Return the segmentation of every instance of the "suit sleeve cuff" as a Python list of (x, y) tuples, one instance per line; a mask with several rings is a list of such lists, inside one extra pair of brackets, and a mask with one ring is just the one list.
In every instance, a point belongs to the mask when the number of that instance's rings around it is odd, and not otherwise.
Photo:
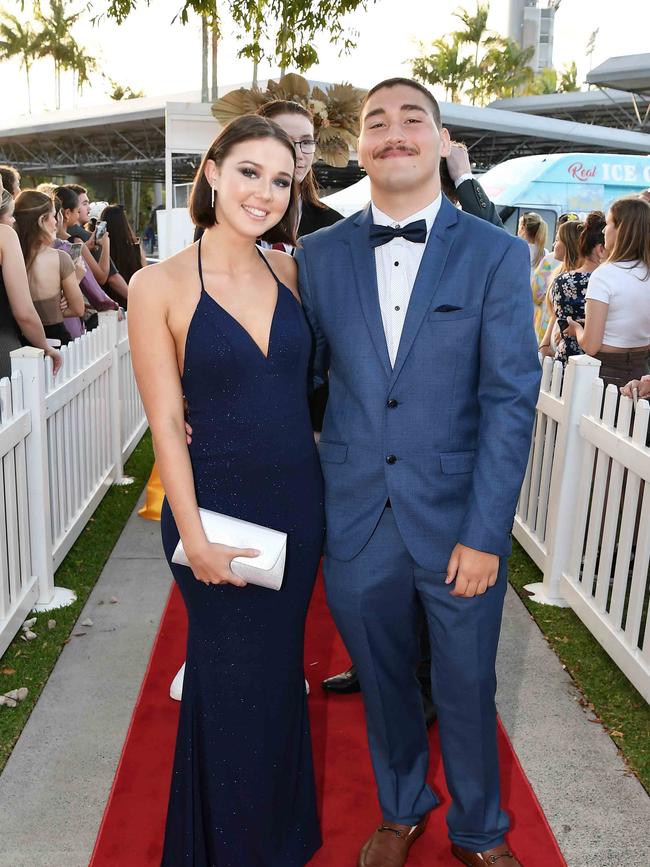
[(459, 178), (455, 180), (454, 185), (457, 190), (461, 184), (468, 180), (472, 180), (474, 175), (470, 172), (462, 174)]

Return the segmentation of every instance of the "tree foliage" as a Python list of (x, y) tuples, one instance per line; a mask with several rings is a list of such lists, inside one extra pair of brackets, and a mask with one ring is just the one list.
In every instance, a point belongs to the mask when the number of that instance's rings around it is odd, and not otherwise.
[(572, 61), (571, 63), (565, 66), (561, 73), (558, 92), (574, 92), (580, 90), (577, 80), (578, 72), (576, 62)]
[(434, 40), (431, 46), (434, 50), (428, 54), (424, 44), (420, 43), (420, 55), (410, 60), (413, 77), (420, 81), (432, 85), (441, 85), (445, 90), (445, 99), (455, 102), (460, 102), (460, 94), (467, 81), (470, 70), (471, 62), (469, 58), (461, 59), (460, 54), (460, 44), (457, 38), (453, 37)]
[(33, 17), (39, 28), (34, 30), (30, 21), (22, 21), (4, 10), (0, 10), (0, 58), (5, 59), (19, 58), (27, 76), (29, 109), (31, 112), (31, 100), (29, 75), (33, 62), (38, 59), (50, 59), (54, 62), (55, 101), (56, 109), (60, 108), (61, 78), (62, 71), (69, 71), (74, 74), (79, 91), (89, 80), (89, 74), (95, 67), (94, 58), (86, 54), (72, 34), (72, 28), (82, 15), (82, 11), (68, 13), (65, 0), (49, 0), (47, 11), (38, 0), (33, 3)]
[(495, 99), (515, 96), (521, 93), (546, 93), (578, 89), (575, 63), (564, 72), (558, 85), (556, 72), (552, 69), (543, 70), (536, 75), (530, 64), (535, 51), (534, 47), (523, 48), (514, 40), (491, 33), (487, 27), (489, 4), (477, 2), (475, 13), (462, 8), (453, 13), (465, 27), (445, 39), (437, 39), (428, 46), (419, 43), (419, 55), (410, 61), (413, 76), (424, 83), (443, 86), (448, 100), (456, 102), (465, 97), (475, 104), (484, 105)]
[[(342, 52), (348, 52), (355, 47), (358, 34), (345, 27), (344, 16), (359, 9), (366, 9), (369, 3), (377, 0), (223, 0), (222, 6), (226, 8), (240, 30), (240, 36), (244, 42), (239, 54), (258, 63), (263, 59), (273, 60), (283, 69), (291, 66), (303, 72), (318, 62), (318, 54), (313, 43), (317, 35), (327, 33), (332, 43), (340, 45)], [(191, 12), (212, 17), (215, 13), (215, 0), (185, 0), (178, 17), (185, 24)], [(137, 0), (108, 0), (106, 14), (121, 24), (137, 5)], [(153, 5), (154, 0), (143, 0), (148, 5)]]
[(27, 82), (29, 111), (31, 112), (31, 99), (30, 72), (33, 61), (40, 56), (41, 44), (41, 35), (34, 30), (29, 21), (22, 22), (15, 16), (4, 10), (0, 10), (0, 60), (11, 60), (18, 57), (20, 64), (25, 70)]

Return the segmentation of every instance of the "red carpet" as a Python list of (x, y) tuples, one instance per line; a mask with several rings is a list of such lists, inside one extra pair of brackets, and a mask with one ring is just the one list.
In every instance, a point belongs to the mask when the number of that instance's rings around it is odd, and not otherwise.
[[(168, 698), (169, 683), (183, 661), (186, 624), (184, 606), (175, 588), (168, 601), (131, 723), (105, 814), (100, 828), (90, 867), (159, 867), (179, 705)], [(324, 846), (310, 863), (310, 867), (354, 867), (359, 850), (379, 818), (366, 740), (361, 697), (329, 697), (318, 687), (321, 679), (348, 666), (348, 658), (326, 609), (322, 585), (319, 580), (308, 620), (305, 665), (311, 688), (310, 707), (318, 789), (320, 798)], [(525, 867), (567, 867), (538, 803), (502, 728), (500, 734), (503, 799), (511, 818), (510, 844)], [(459, 862), (450, 857), (444, 818), (449, 801), (437, 747), (437, 737), (433, 732), (431, 781), (443, 804), (434, 811), (426, 833), (414, 847), (407, 867), (458, 867)]]

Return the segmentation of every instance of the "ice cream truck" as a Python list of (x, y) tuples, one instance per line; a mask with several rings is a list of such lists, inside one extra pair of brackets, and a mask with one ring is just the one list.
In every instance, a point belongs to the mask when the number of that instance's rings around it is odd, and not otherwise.
[[(650, 156), (583, 153), (557, 154), (527, 156), (506, 161), (476, 177), (496, 206), (506, 227), (511, 233), (516, 234), (520, 215), (528, 211), (536, 211), (546, 220), (548, 228), (548, 245), (552, 244), (558, 218), (562, 213), (573, 212), (582, 218), (590, 211), (598, 209), (606, 212), (611, 202), (623, 196), (634, 195), (650, 187)], [(369, 178), (365, 177), (353, 185), (323, 198), (326, 203), (347, 217), (364, 207), (370, 199)]]
[(494, 167), (478, 178), (486, 193), (496, 205), (507, 229), (514, 234), (517, 230), (520, 214), (533, 210), (545, 218), (548, 228), (549, 246), (554, 238), (557, 220), (562, 213), (573, 212), (582, 218), (592, 210), (606, 211), (611, 203), (620, 197), (635, 195), (650, 187), (650, 156), (588, 153), (567, 153), (563, 154), (537, 155), (511, 159)]

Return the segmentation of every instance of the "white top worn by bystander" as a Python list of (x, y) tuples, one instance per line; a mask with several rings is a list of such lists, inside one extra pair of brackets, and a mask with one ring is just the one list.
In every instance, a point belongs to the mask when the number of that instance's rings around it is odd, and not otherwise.
[(643, 347), (650, 344), (650, 277), (644, 263), (625, 262), (603, 263), (593, 271), (589, 282), (585, 298), (603, 302), (609, 305), (603, 338), (603, 344), (619, 348)]

